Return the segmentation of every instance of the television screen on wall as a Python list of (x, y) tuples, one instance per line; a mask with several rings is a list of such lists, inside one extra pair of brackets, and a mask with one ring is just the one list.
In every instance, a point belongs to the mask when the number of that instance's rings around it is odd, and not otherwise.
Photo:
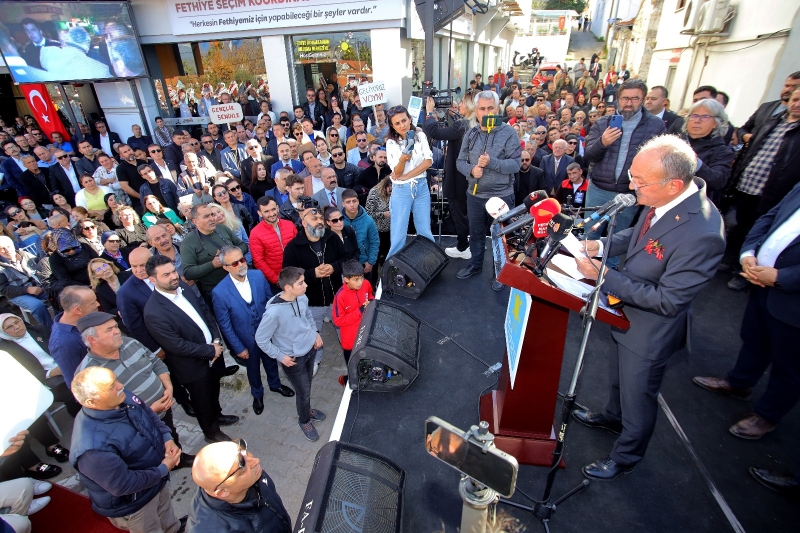
[(0, 13), (0, 50), (14, 82), (20, 83), (98, 81), (144, 77), (148, 75), (143, 56), (127, 2), (2, 2)]

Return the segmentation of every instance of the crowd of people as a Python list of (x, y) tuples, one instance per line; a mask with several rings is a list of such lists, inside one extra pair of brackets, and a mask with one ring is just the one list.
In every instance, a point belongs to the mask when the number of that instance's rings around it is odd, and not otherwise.
[[(264, 412), (263, 366), (270, 392), (295, 399), (298, 431), (314, 442), (327, 415), (313, 406), (312, 384), (325, 352), (321, 333), (326, 320), (335, 325), (347, 363), (362, 313), (373, 298), (382, 263), (405, 246), (412, 214), (417, 236), (431, 240), (431, 190), (442, 189), (457, 238), (446, 254), (467, 261), (456, 276), (463, 280), (482, 272), (486, 232), (492, 221), (484, 206), (494, 196), (513, 206), (540, 189), (574, 207), (600, 204), (633, 188), (645, 210), (633, 205), (618, 215), (617, 230), (628, 238), (635, 225), (644, 236), (664, 215), (663, 206), (694, 206), (709, 215), (695, 230), (708, 237), (701, 263), (666, 261), (642, 278), (657, 287), (668, 273), (692, 289), (675, 301), (664, 287), (658, 298), (622, 273), (609, 275), (608, 286), (641, 313), (685, 317), (692, 300), (723, 262), (732, 271), (741, 264), (729, 287), (754, 287), (745, 320), (751, 320), (738, 365), (727, 378), (696, 378), (698, 386), (744, 397), (770, 362), (774, 365), (767, 394), (756, 405), (756, 414), (730, 428), (735, 435), (753, 439), (772, 431), (798, 398), (800, 372), (786, 343), (798, 334), (795, 307), (797, 256), (780, 252), (796, 238), (796, 211), (786, 214), (788, 200), (796, 197), (797, 126), (800, 122), (800, 72), (789, 75), (779, 101), (764, 103), (747, 123), (733, 132), (726, 115), (727, 95), (708, 85), (697, 88), (690, 108), (673, 113), (665, 87), (648, 87), (623, 67), (610, 70), (606, 87), (585, 67), (576, 83), (561, 69), (538, 90), (522, 86), (512, 71), (501, 87), (475, 78), (464, 98), (450, 110), (455, 120), (441, 121), (431, 98), (418, 128), (404, 106), (362, 106), (356, 89), (348, 95), (309, 88), (305, 103), (275, 115), (264, 100), (258, 119), (188, 131), (155, 121), (153, 142), (136, 124), (126, 143), (101, 120), (79, 138), (46, 137), (33, 121), (18, 117), (0, 133), (6, 223), (0, 241), (0, 295), (25, 315), (0, 314), (2, 349), (17, 357), (76, 417), (69, 451), (40, 418), (28, 431), (57, 462), (71, 461), (89, 491), (94, 510), (129, 531), (209, 531), (208, 515), (231, 527), (250, 512), (274, 531), (289, 531), (292, 526), (273, 484), (241, 439), (235, 442), (221, 429), (239, 421), (220, 404), (220, 379), (239, 370), (221, 357), (226, 349), (246, 369), (255, 415)], [(610, 457), (586, 467), (587, 476), (607, 479), (631, 470), (643, 455), (655, 421), (655, 398), (666, 357), (677, 348), (684, 330), (674, 326), (657, 361), (630, 363), (642, 347), (619, 342), (620, 385), (632, 395), (603, 414), (577, 412), (580, 422), (624, 433)], [(38, 458), (22, 434), (1, 466), (4, 479), (55, 477), (62, 469)], [(168, 471), (189, 466), (199, 489), (190, 518), (177, 520), (169, 505)], [(176, 403), (197, 421), (209, 445), (195, 456), (182, 450), (172, 411)], [(736, 226), (725, 241), (719, 211), (736, 207)], [(614, 268), (624, 250), (615, 240), (607, 265)], [(658, 374), (657, 383), (638, 383), (644, 366)], [(491, 132), (481, 122), (488, 114), (505, 116)], [(602, 254), (598, 233), (589, 235), (587, 251)], [(34, 483), (25, 493), (42, 494), (48, 487)], [(431, 168), (445, 168), (442, 182), (433, 180)], [(779, 241), (764, 239), (778, 223)], [(587, 277), (597, 276), (588, 262), (580, 267)], [(32, 513), (38, 499), (16, 508)], [(610, 127), (611, 115), (619, 116), (622, 127)], [(504, 287), (492, 276), (495, 291)]]

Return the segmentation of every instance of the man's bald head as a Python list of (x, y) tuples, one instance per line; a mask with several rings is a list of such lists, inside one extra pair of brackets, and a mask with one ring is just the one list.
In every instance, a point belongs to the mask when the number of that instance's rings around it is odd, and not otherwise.
[(213, 496), (215, 491), (215, 487), (226, 478), (236, 460), (236, 455), (238, 452), (238, 447), (236, 443), (228, 441), (214, 443), (206, 446), (198, 452), (192, 467), (192, 478), (197, 485)]

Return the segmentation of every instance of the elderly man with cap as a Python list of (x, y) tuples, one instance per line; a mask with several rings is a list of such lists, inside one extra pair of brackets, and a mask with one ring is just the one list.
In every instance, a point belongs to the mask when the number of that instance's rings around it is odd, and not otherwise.
[(72, 393), (83, 407), (76, 417), (72, 437), (70, 461), (88, 491), (94, 512), (108, 518), (115, 527), (134, 533), (176, 533), (183, 527), (175, 516), (171, 504), (168, 473), (177, 466), (181, 459), (180, 450), (172, 439), (171, 431), (140, 398), (125, 389), (110, 369), (99, 367), (90, 367), (78, 373), (72, 383)]
[(292, 531), (291, 520), (276, 490), (274, 482), (261, 467), (260, 460), (247, 451), (247, 444), (243, 438), (237, 441), (210, 444), (199, 452), (192, 470), (193, 480), (199, 487), (192, 502), (186, 529), (187, 533), (229, 533), (245, 531), (255, 533), (288, 533)]
[[(122, 335), (114, 315), (103, 312), (95, 312), (79, 319), (77, 326), (89, 351), (79, 366), (78, 371), (89, 367), (100, 366), (111, 370), (126, 389), (132, 392), (154, 411), (170, 430), (176, 446), (181, 447), (177, 430), (174, 425), (172, 407), (174, 402), (173, 389), (169, 371), (165, 363), (138, 341)], [(194, 456), (182, 452), (180, 461), (175, 468), (191, 467)]]

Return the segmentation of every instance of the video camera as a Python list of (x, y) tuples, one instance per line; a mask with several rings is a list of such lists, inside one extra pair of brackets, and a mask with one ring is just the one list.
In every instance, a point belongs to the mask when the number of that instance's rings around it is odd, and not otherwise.
[(457, 87), (452, 89), (441, 90), (434, 87), (431, 81), (424, 81), (422, 85), (422, 91), (421, 96), (424, 104), (428, 97), (432, 97), (435, 103), (435, 107), (438, 109), (448, 109), (453, 103), (453, 95), (457, 96), (461, 94), (461, 88)]

